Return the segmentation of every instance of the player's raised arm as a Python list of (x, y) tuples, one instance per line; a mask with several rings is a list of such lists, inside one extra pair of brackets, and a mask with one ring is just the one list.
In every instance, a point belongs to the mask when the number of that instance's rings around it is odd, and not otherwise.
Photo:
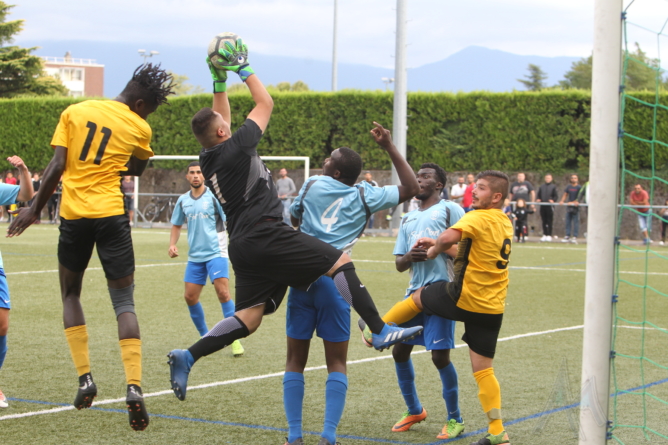
[(221, 114), (223, 118), (226, 122), (231, 123), (231, 111), (228, 96), (226, 92), (227, 71), (225, 69), (217, 68), (208, 56), (206, 59), (213, 81), (213, 90), (214, 94), (213, 99), (212, 109)]
[(63, 173), (65, 168), (68, 148), (56, 145), (53, 157), (46, 169), (44, 173), (40, 189), (35, 196), (33, 203), (29, 208), (21, 208), (7, 230), (7, 237), (18, 236), (27, 228), (32, 224), (39, 219), (42, 210), (54, 192)]
[[(219, 49), (219, 62), (226, 70), (236, 72), (249, 89), (256, 105), (247, 117), (252, 120), (258, 125), (262, 132), (264, 132), (268, 124), (273, 108), (273, 100), (262, 83), (248, 63), (248, 47), (243, 43), (242, 39), (238, 38), (234, 46), (227, 41), (223, 47)], [(220, 113), (228, 123), (225, 113), (225, 105), (229, 115), (229, 103), (224, 104), (227, 98), (220, 95), (220, 99), (217, 99), (218, 94), (214, 94), (214, 110)], [(217, 85), (214, 80), (214, 92)], [(218, 106), (222, 107), (219, 109), (215, 108)]]
[(415, 174), (410, 166), (398, 151), (392, 140), (390, 132), (381, 125), (374, 121), (373, 123), (375, 127), (370, 132), (376, 142), (387, 151), (396, 170), (400, 181), (399, 190), (399, 204), (415, 196), (419, 190), (419, 186)]
[(29, 172), (27, 167), (23, 161), (19, 156), (12, 156), (6, 159), (14, 167), (18, 169), (19, 173), (20, 188), (17, 197), (17, 201), (26, 202), (32, 199), (35, 193), (34, 192), (32, 180)]

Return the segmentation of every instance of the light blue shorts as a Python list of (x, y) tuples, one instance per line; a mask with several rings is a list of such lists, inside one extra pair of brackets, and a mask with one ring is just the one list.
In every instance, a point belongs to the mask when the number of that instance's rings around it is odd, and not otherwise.
[(428, 350), (436, 350), (453, 349), (455, 345), (454, 341), (455, 329), (455, 321), (451, 320), (435, 315), (428, 315), (421, 313), (407, 322), (400, 325), (402, 327), (409, 327), (421, 325), (424, 327), (423, 332), (414, 338), (403, 342), (410, 345), (424, 346)]
[(350, 337), (350, 331), (351, 307), (340, 294), (331, 278), (322, 276), (305, 291), (290, 288), (287, 305), (286, 326), (287, 337), (300, 340), (310, 340), (315, 330), (318, 337), (330, 342), (341, 342), (348, 341)]
[(184, 281), (185, 282), (201, 285), (205, 285), (207, 276), (208, 275), (212, 284), (215, 279), (222, 278), (229, 278), (228, 258), (218, 257), (205, 262), (194, 262), (188, 261), (185, 272)]
[(0, 308), (7, 309), (11, 309), (10, 300), (9, 290), (7, 282), (5, 273), (3, 269), (0, 269)]
[(640, 230), (643, 231), (647, 230), (648, 226), (648, 221), (649, 215), (647, 214), (637, 214), (639, 226), (640, 226)]

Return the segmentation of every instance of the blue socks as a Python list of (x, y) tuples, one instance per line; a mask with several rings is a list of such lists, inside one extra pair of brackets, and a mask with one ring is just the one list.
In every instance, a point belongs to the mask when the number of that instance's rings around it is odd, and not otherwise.
[(0, 369), (2, 368), (8, 347), (7, 349), (7, 343), (6, 336), (0, 336)]
[(403, 363), (395, 362), (395, 367), (399, 386), (403, 397), (407, 406), (408, 410), (411, 415), (419, 415), (422, 411), (422, 406), (418, 397), (416, 387), (414, 382), (415, 378), (415, 374), (411, 358), (408, 361)]
[(197, 304), (188, 307), (190, 314), (190, 316), (198, 331), (200, 336), (204, 336), (208, 331), (205, 318), (204, 312), (200, 302), (195, 303)]
[(460, 423), (462, 422), (458, 400), (458, 376), (453, 363), (452, 362), (443, 368), (438, 370), (441, 378), (443, 389), (443, 395), (446, 405), (446, 410), (448, 413), (448, 420), (453, 419)]
[(345, 374), (337, 372), (333, 372), (328, 375), (326, 383), (325, 398), (325, 415), (322, 436), (332, 444), (336, 444), (336, 431), (344, 410), (348, 385), (348, 379)]
[(222, 310), (224, 317), (225, 318), (232, 317), (235, 313), (235, 305), (234, 301), (231, 299), (224, 303), (221, 303)]
[(289, 429), (287, 442), (292, 443), (297, 439), (302, 437), (302, 408), (304, 396), (304, 391), (305, 385), (303, 373), (291, 372), (285, 372), (283, 380), (283, 386), (284, 390), (283, 395), (284, 407)]

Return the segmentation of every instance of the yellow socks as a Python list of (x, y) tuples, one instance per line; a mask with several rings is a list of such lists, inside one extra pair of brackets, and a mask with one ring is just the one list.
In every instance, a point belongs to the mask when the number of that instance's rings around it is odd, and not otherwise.
[(72, 358), (78, 374), (80, 376), (90, 372), (90, 364), (88, 344), (88, 334), (86, 324), (65, 329), (65, 333), (70, 350)]
[(489, 368), (473, 373), (479, 388), (478, 394), (483, 410), (487, 415), (489, 424), (488, 431), (490, 434), (497, 435), (504, 431), (503, 424), (501, 418), (501, 395), (499, 383), (494, 374), (493, 368)]
[(382, 317), (383, 321), (387, 323), (392, 322), (396, 323), (398, 325), (406, 322), (410, 320), (420, 313), (422, 312), (416, 305), (413, 300), (412, 295), (397, 303)]
[(121, 355), (125, 371), (127, 383), (128, 385), (133, 384), (141, 387), (141, 382), (142, 366), (141, 362), (142, 358), (141, 345), (141, 340), (139, 339), (132, 338), (130, 339), (119, 340), (121, 351)]

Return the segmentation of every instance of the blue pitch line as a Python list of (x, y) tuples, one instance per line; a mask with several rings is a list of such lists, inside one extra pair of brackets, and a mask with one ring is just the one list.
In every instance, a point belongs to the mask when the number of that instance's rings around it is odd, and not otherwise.
[[(229, 422), (160, 414), (154, 414), (150, 413), (150, 417), (162, 418), (172, 420), (182, 420), (200, 423), (247, 428), (288, 433), (288, 429), (259, 425), (252, 425), (234, 422)], [(457, 438), (426, 443), (415, 443), (352, 435), (337, 435), (337, 438), (356, 440), (362, 440), (370, 442), (403, 445), (435, 445), (453, 442), (476, 435), (483, 434), (487, 431), (487, 427), (478, 430), (466, 433), (457, 437)], [(504, 425), (514, 425), (529, 420), (535, 419), (574, 408), (579, 407), (579, 402), (516, 419), (504, 421)], [(668, 378), (657, 381), (625, 390), (621, 390), (610, 395), (611, 398), (617, 396), (627, 394), (635, 394), (634, 391), (644, 389), (662, 384), (668, 382)], [(9, 401), (14, 401), (46, 405), (59, 406), (69, 406), (69, 404), (13, 398), (8, 398)], [(108, 412), (125, 414), (128, 411), (120, 409), (100, 408), (94, 406), (89, 409), (104, 412)], [(319, 436), (322, 432), (307, 431), (303, 431), (304, 434)]]

